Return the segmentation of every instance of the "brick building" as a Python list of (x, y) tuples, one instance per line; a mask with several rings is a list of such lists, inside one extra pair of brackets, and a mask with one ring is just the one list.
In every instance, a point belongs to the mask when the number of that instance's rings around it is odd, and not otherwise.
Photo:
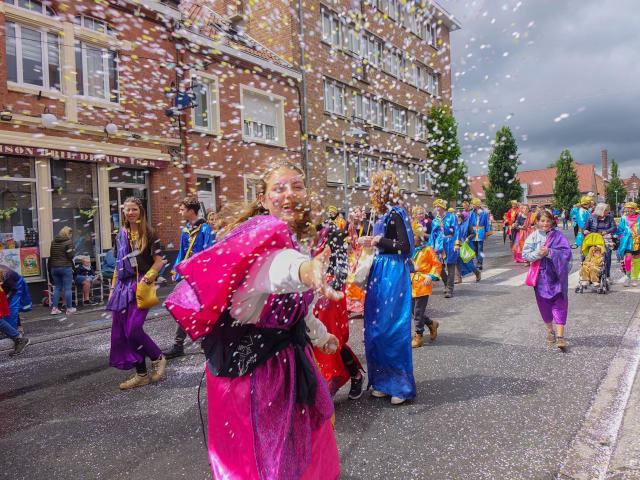
[[(556, 168), (548, 168), (533, 170), (521, 171), (517, 172), (517, 178), (523, 188), (523, 202), (533, 205), (551, 205), (554, 199), (553, 190), (556, 174)], [(578, 187), (581, 195), (591, 194), (599, 201), (605, 201), (605, 188), (606, 164), (603, 163), (603, 175), (598, 174), (594, 165), (575, 162), (574, 166), (578, 177)], [(471, 195), (481, 199), (485, 198), (483, 187), (488, 185), (487, 175), (471, 177), (470, 188)]]
[(212, 7), (223, 16), (244, 15), (248, 32), (304, 71), (302, 86), (304, 94), (302, 121), (305, 162), (312, 185), (327, 201), (339, 205), (368, 203), (366, 192), (372, 173), (381, 168), (391, 168), (398, 174), (404, 190), (412, 197), (411, 202), (427, 203), (430, 197), (427, 177), (428, 141), (426, 131), (426, 116), (432, 106), (451, 103), (451, 80), (449, 34), (460, 27), (459, 23), (434, 2), (420, 1), (402, 2), (398, 0), (306, 0), (301, 13), (296, 2), (285, 0), (241, 1), (211, 1)]
[(296, 85), (301, 75), (291, 64), (210, 12), (194, 10), (193, 2), (118, 0), (97, 3), (91, 0), (73, 2), (5, 0), (0, 6), (0, 96), (2, 100), (0, 126), (0, 262), (20, 271), (31, 283), (43, 280), (51, 240), (63, 226), (72, 226), (77, 254), (89, 254), (94, 260), (112, 246), (113, 234), (120, 226), (120, 205), (130, 195), (142, 198), (162, 242), (171, 250), (179, 237), (177, 204), (188, 190), (196, 191), (206, 207), (216, 208), (224, 200), (253, 199), (256, 176), (269, 161), (284, 159), (300, 162), (299, 91)]
[(640, 198), (640, 179), (635, 173), (630, 177), (623, 180), (625, 186), (627, 191), (626, 201), (633, 201), (637, 202)]

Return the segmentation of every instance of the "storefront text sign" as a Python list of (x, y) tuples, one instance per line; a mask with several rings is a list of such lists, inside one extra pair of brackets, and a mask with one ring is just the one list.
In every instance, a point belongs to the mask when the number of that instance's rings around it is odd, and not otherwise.
[(82, 161), (98, 163), (105, 163), (119, 165), (158, 168), (165, 166), (166, 162), (160, 160), (144, 159), (132, 157), (72, 151), (66, 150), (14, 145), (0, 144), (0, 154), (11, 155), (39, 157), (50, 157), (56, 159), (60, 159), (76, 161)]

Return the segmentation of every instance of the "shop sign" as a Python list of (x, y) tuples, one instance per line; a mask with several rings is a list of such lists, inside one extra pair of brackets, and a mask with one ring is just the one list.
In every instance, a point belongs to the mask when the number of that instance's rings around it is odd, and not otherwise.
[(6, 248), (0, 249), (0, 264), (8, 267), (24, 277), (41, 276), (39, 250), (37, 247), (24, 247), (22, 248)]
[(59, 149), (0, 144), (0, 154), (37, 157), (50, 157), (56, 159), (102, 163), (129, 166), (159, 168), (165, 166), (167, 162), (159, 160), (137, 158), (133, 157), (111, 155), (72, 151)]

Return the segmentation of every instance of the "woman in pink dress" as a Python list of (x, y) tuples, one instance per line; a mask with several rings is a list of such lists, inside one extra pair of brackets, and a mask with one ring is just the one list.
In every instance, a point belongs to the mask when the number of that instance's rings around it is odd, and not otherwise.
[(527, 265), (530, 263), (523, 258), (522, 253), (524, 247), (525, 241), (529, 234), (535, 230), (535, 227), (531, 217), (528, 205), (522, 203), (520, 210), (512, 227), (515, 231), (515, 238), (512, 249), (514, 261), (518, 263), (524, 263)]
[(207, 358), (208, 436), (208, 452), (214, 479), (231, 480), (338, 479), (340, 474), (338, 453), (332, 425), (333, 405), (329, 391), (313, 360), (311, 342), (326, 353), (335, 352), (339, 343), (313, 315), (314, 292), (335, 300), (343, 296), (324, 284), (323, 268), (329, 253), (328, 249), (312, 260), (300, 250), (300, 243), (315, 233), (308, 220), (307, 195), (303, 173), (297, 166), (283, 165), (271, 169), (260, 182), (258, 198), (247, 210), (230, 222), (215, 245), (180, 264), (177, 269), (184, 279), (166, 302), (167, 308), (192, 338), (204, 337), (202, 344)]

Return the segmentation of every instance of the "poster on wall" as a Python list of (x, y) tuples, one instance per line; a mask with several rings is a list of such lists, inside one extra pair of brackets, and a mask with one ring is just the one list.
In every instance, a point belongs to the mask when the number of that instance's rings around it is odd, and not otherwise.
[(20, 260), (22, 275), (23, 277), (40, 276), (41, 272), (40, 273), (39, 250), (37, 247), (25, 247), (20, 249)]
[(22, 275), (20, 252), (20, 249), (15, 249), (4, 249), (0, 250), (0, 265), (4, 265), (10, 268), (18, 273)]

